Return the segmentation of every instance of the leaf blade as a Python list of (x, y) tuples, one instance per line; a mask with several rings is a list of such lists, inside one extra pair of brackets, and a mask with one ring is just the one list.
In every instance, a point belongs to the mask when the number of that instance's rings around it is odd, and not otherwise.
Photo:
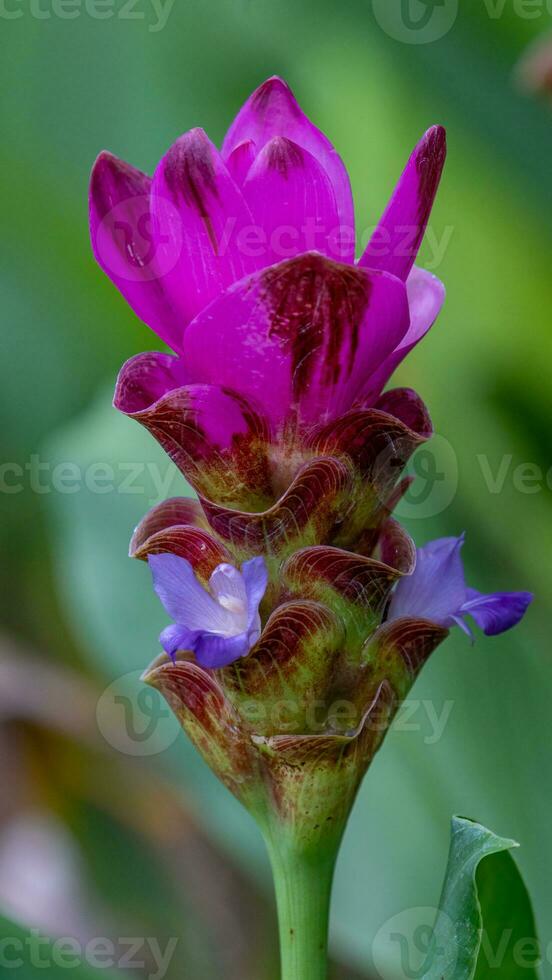
[[(476, 822), (455, 816), (452, 821), (451, 843), (446, 873), (433, 934), (430, 954), (423, 973), (423, 980), (482, 980), (491, 968), (500, 968), (501, 978), (518, 976), (519, 964), (515, 957), (521, 942), (533, 943), (534, 959), (524, 975), (535, 978), (538, 945), (532, 908), (523, 879), (509, 851), (520, 846), (513, 840), (500, 837)], [(496, 902), (499, 893), (507, 896), (506, 901)]]

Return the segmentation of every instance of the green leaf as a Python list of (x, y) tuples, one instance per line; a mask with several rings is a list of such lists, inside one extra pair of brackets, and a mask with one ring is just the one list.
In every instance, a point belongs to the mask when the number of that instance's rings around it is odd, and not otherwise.
[(452, 836), (447, 869), (432, 941), (430, 954), (423, 976), (425, 980), (482, 980), (492, 972), (503, 980), (521, 976), (536, 978), (539, 958), (539, 948), (530, 900), (521, 875), (509, 851), (519, 846), (515, 841), (499, 837), (481, 825), (464, 818), (454, 817), (452, 823)]

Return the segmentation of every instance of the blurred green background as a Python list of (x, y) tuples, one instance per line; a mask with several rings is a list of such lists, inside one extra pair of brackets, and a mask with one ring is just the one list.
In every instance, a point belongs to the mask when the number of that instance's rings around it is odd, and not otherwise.
[[(373, 226), (418, 135), (436, 121), (449, 128), (449, 161), (421, 259), (447, 283), (448, 303), (434, 331), (402, 368), (399, 380), (419, 390), (430, 408), (438, 435), (433, 453), (414, 461), (422, 503), (403, 507), (402, 517), (419, 544), (439, 534), (467, 532), (465, 555), (472, 583), (481, 589), (530, 588), (538, 596), (524, 623), (510, 634), (470, 646), (463, 634), (451, 636), (414, 688), (411, 718), (400, 717), (365, 781), (340, 858), (331, 927), (336, 979), (414, 976), (388, 939), (395, 918), (435, 904), (444, 872), (451, 813), (467, 814), (521, 843), (517, 857), (532, 895), (544, 948), (543, 974), (552, 978), (551, 858), (552, 764), (549, 729), (552, 688), (549, 623), (552, 575), (551, 307), (552, 303), (552, 115), (548, 103), (518, 89), (514, 67), (530, 42), (552, 26), (547, 5), (445, 0), (451, 28), (438, 39), (419, 44), (421, 31), (390, 37), (381, 1), (175, 0), (164, 25), (150, 0), (113, 0), (112, 16), (100, 19), (77, 0), (7, 0), (0, 13), (3, 126), (3, 349), (0, 391), (3, 436), (0, 691), (0, 905), (2, 938), (18, 937), (20, 927), (85, 944), (100, 936), (114, 944), (87, 956), (75, 976), (118, 976), (240, 980), (275, 980), (277, 973), (274, 912), (266, 859), (255, 827), (194, 753), (161, 702), (139, 683), (140, 672), (157, 652), (156, 635), (165, 622), (144, 567), (126, 558), (130, 530), (152, 504), (185, 488), (149, 435), (110, 408), (115, 375), (124, 358), (159, 345), (92, 260), (87, 229), (87, 181), (93, 159), (105, 147), (150, 173), (167, 146), (184, 130), (200, 124), (218, 141), (243, 100), (268, 74), (283, 74), (314, 121), (330, 135), (351, 171), (359, 228)], [(9, 965), (4, 951), (0, 975), (14, 978), (66, 976), (71, 949), (28, 944), (23, 966)], [(89, 474), (105, 474), (104, 492), (96, 493)], [(130, 952), (123, 937), (145, 937)]]

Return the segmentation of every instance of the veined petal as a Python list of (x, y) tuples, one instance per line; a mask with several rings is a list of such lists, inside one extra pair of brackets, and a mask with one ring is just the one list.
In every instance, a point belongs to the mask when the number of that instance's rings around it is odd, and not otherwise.
[(353, 410), (311, 433), (308, 444), (315, 453), (348, 457), (360, 485), (342, 522), (335, 530), (331, 544), (356, 552), (359, 545), (363, 553), (374, 541), (374, 534), (388, 515), (394, 499), (394, 491), (403, 470), (411, 455), (427, 438), (428, 415), (424, 412), (411, 413), (409, 421), (422, 427), (422, 431), (411, 428), (400, 419), (386, 412), (372, 408)]
[(172, 355), (153, 352), (146, 352), (134, 356), (125, 362), (118, 375), (114, 396), (114, 407), (125, 414), (132, 416), (148, 408), (157, 402), (166, 394), (190, 383), (190, 377), (181, 358)]
[(267, 557), (280, 559), (301, 544), (318, 541), (326, 536), (338, 520), (341, 513), (348, 505), (347, 493), (351, 486), (351, 468), (345, 461), (323, 456), (303, 466), (281, 498), (270, 508), (263, 512), (246, 512), (224, 507), (202, 497), (202, 505), (209, 524), (215, 533), (242, 559), (264, 553)]
[(174, 659), (178, 651), (189, 652), (193, 652), (196, 641), (199, 635), (198, 631), (194, 631), (185, 626), (175, 623), (165, 628), (161, 633), (159, 637), (159, 641), (167, 655)]
[(247, 633), (229, 637), (204, 634), (195, 642), (195, 656), (198, 663), (208, 669), (217, 669), (227, 666), (242, 657), (246, 656), (254, 642)]
[(296, 826), (307, 826), (313, 847), (327, 837), (329, 827), (338, 840), (342, 833), (361, 779), (381, 742), (396, 707), (392, 692), (388, 684), (381, 684), (379, 689), (364, 709), (357, 727), (351, 731), (339, 731), (340, 725), (334, 726), (330, 718), (326, 729), (319, 734), (280, 734), (272, 736), (252, 735), (252, 741), (266, 758), (266, 766), (276, 788), (273, 798), (282, 818)]
[(230, 175), (217, 150), (202, 130), (194, 129), (176, 141), (159, 164), (154, 175), (151, 191), (151, 205), (160, 261), (163, 265), (167, 256), (177, 254), (179, 259), (164, 276), (164, 287), (180, 317), (183, 326), (227, 286), (259, 267), (259, 261), (244, 248), (240, 237), (252, 223), (252, 217), (239, 188)]
[(247, 593), (249, 625), (252, 625), (257, 615), (260, 603), (266, 591), (268, 583), (268, 572), (265, 560), (263, 556), (257, 556), (242, 563), (241, 572)]
[(215, 568), (210, 578), (210, 585), (211, 591), (217, 600), (226, 608), (233, 612), (240, 610), (247, 617), (247, 595), (245, 583), (242, 574), (231, 563), (222, 563)]
[(164, 288), (163, 281), (164, 272), (178, 257), (166, 250), (163, 262), (159, 262), (150, 207), (151, 179), (145, 174), (104, 150), (97, 159), (92, 170), (89, 199), (91, 243), (96, 260), (125, 298), (136, 314), (177, 352), (181, 346), (183, 325), (177, 310), (173, 306)]
[(321, 604), (304, 600), (280, 604), (269, 619), (258, 642), (247, 658), (237, 663), (232, 669), (225, 672), (222, 682), (225, 690), (239, 710), (243, 704), (245, 711), (253, 700), (263, 707), (262, 717), (255, 718), (255, 731), (264, 735), (271, 735), (283, 730), (301, 732), (307, 731), (309, 726), (307, 707), (312, 704), (314, 690), (321, 707), (329, 707), (331, 687), (335, 678), (345, 638), (343, 626), (338, 618)]
[(292, 590), (333, 608), (336, 600), (331, 597), (336, 595), (357, 607), (366, 607), (372, 616), (377, 619), (386, 603), (389, 593), (395, 582), (404, 574), (400, 568), (392, 567), (373, 558), (369, 558), (329, 546), (315, 546), (301, 549), (289, 557), (282, 569), (282, 577)]
[(248, 806), (256, 795), (259, 778), (256, 755), (247, 732), (234, 708), (224, 694), (214, 674), (189, 661), (153, 663), (144, 676), (144, 680), (163, 694), (192, 741), (206, 761), (232, 792)]
[(425, 619), (402, 618), (383, 623), (368, 641), (363, 652), (363, 661), (369, 669), (366, 673), (366, 680), (369, 685), (376, 686), (384, 681), (391, 686), (398, 703), (405, 697), (425, 663), (435, 649), (448, 635), (447, 629)]
[(171, 554), (156, 554), (148, 556), (148, 563), (152, 572), (154, 589), (167, 612), (175, 622), (186, 627), (191, 631), (231, 632), (234, 624), (232, 616), (205, 590), (196, 577), (190, 563), (181, 557)]
[(468, 588), (468, 599), (462, 606), (460, 612), (463, 616), (470, 615), (486, 635), (497, 635), (515, 626), (523, 617), (534, 596), (527, 592), (504, 592), (485, 595)]
[(396, 418), (422, 439), (429, 439), (433, 433), (433, 427), (427, 408), (421, 398), (413, 389), (405, 388), (394, 388), (383, 393), (374, 405), (374, 409), (385, 413)]
[(280, 136), (270, 140), (259, 153), (248, 174), (243, 187), (243, 193), (266, 244), (266, 252), (263, 256), (263, 265), (269, 265), (307, 251), (316, 250), (338, 261), (352, 261), (354, 257), (354, 242), (348, 242), (344, 249), (339, 232), (339, 216), (334, 192), (327, 173), (313, 155), (286, 137)]
[(195, 319), (186, 330), (184, 346), (187, 367), (196, 380), (232, 387), (264, 408), (276, 428), (289, 421), (306, 426), (336, 416), (347, 410), (358, 396), (366, 380), (398, 345), (408, 329), (409, 313), (405, 286), (397, 279), (384, 273), (373, 272), (335, 263), (316, 253), (307, 254), (261, 271), (230, 288)]
[(171, 498), (154, 507), (142, 520), (135, 530), (130, 543), (129, 556), (146, 561), (149, 555), (158, 554), (174, 554), (189, 561), (196, 575), (203, 584), (207, 585), (210, 577), (215, 568), (225, 562), (229, 562), (232, 558), (221, 543), (217, 541), (208, 533), (206, 520), (198, 500), (186, 498)]
[[(282, 579), (293, 595), (321, 603), (338, 615), (346, 629), (346, 640), (343, 650), (343, 658), (349, 669), (356, 669), (360, 666), (363, 648), (367, 639), (379, 625), (393, 585), (404, 573), (401, 568), (393, 567), (375, 559), (362, 556), (333, 547), (324, 546), (302, 548), (290, 556), (282, 567)], [(402, 564), (406, 556), (399, 555)]]
[(167, 554), (176, 555), (189, 561), (197, 577), (204, 585), (208, 585), (211, 576), (215, 568), (224, 562), (230, 561), (231, 557), (225, 548), (206, 531), (192, 526), (180, 525), (162, 529), (148, 537), (130, 556), (146, 561), (150, 555)]
[(129, 556), (138, 558), (147, 557), (140, 552), (151, 538), (160, 533), (164, 533), (176, 527), (192, 525), (193, 529), (206, 528), (206, 523), (199, 503), (196, 499), (181, 497), (169, 498), (152, 508), (138, 524), (132, 536), (129, 548)]
[(380, 530), (372, 555), (373, 558), (398, 571), (403, 575), (410, 575), (414, 570), (416, 563), (416, 549), (414, 543), (408, 534), (395, 519), (389, 518)]
[[(114, 401), (115, 407), (137, 420), (151, 432), (194, 487), (200, 492), (213, 495), (217, 499), (239, 503), (244, 497), (253, 499), (253, 504), (270, 491), (266, 449), (269, 439), (267, 424), (241, 395), (215, 385), (185, 384), (188, 377), (180, 359), (168, 355), (144, 354), (131, 359), (122, 368), (117, 383)], [(230, 468), (234, 479), (227, 479)]]
[(466, 598), (466, 587), (463, 567), (460, 552), (464, 542), (464, 536), (457, 538), (445, 538), (434, 541), (417, 551), (417, 562), (413, 573), (399, 582), (391, 601), (387, 621), (392, 621), (403, 617), (424, 619), (446, 627), (452, 625), (454, 616), (458, 614)]
[(344, 163), (326, 136), (314, 126), (301, 109), (288, 85), (281, 79), (275, 76), (263, 83), (249, 98), (239, 112), (226, 134), (222, 149), (223, 156), (226, 160), (239, 143), (245, 140), (253, 140), (259, 152), (273, 137), (285, 136), (311, 153), (324, 168), (333, 186), (342, 227), (354, 233), (354, 210), (350, 182)]
[(363, 393), (363, 398), (367, 401), (372, 401), (383, 389), (399, 365), (412, 350), (423, 338), (437, 319), (445, 300), (445, 287), (436, 276), (420, 268), (414, 268), (407, 281), (407, 290), (410, 315), (410, 326), (399, 344), (367, 381)]
[(388, 271), (406, 281), (414, 263), (423, 238), (439, 184), (446, 157), (446, 133), (442, 126), (435, 126), (428, 130), (413, 152), (378, 225), (359, 263), (361, 266)]
[(426, 412), (411, 413), (409, 421), (421, 426), (421, 430), (411, 427), (396, 416), (374, 408), (350, 411), (312, 434), (309, 444), (316, 453), (332, 454), (336, 456), (344, 454), (350, 458), (355, 470), (363, 479), (364, 489), (361, 505), (364, 518), (364, 528), (373, 527), (380, 523), (383, 512), (387, 511), (389, 499), (404, 467), (412, 454), (426, 439), (429, 420)]

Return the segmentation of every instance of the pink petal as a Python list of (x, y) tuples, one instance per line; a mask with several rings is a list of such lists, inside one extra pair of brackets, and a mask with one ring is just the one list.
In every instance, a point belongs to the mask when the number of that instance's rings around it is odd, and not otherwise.
[(179, 358), (152, 353), (135, 356), (124, 365), (118, 377), (114, 401), (115, 407), (141, 423), (158, 441), (196, 490), (202, 493), (227, 500), (233, 491), (262, 493), (268, 488), (266, 448), (268, 437), (266, 421), (256, 414), (247, 401), (239, 394), (215, 385), (191, 384)]
[(334, 263), (316, 253), (309, 253), (260, 272), (232, 287), (189, 325), (185, 338), (185, 356), (187, 367), (195, 381), (232, 387), (262, 407), (276, 428), (286, 420), (306, 424), (323, 421), (345, 412), (358, 396), (365, 381), (398, 345), (406, 332), (409, 320), (406, 290), (401, 281), (384, 273), (368, 271)]
[(442, 126), (433, 126), (424, 136), (413, 152), (378, 225), (359, 263), (363, 267), (382, 269), (406, 280), (414, 263), (423, 238), (439, 184), (446, 157), (446, 133)]
[(230, 127), (223, 143), (222, 153), (225, 160), (240, 142), (252, 138), (259, 152), (273, 137), (285, 136), (311, 153), (326, 171), (334, 189), (341, 225), (350, 238), (354, 238), (354, 208), (349, 178), (344, 163), (326, 136), (314, 126), (301, 109), (288, 85), (281, 79), (275, 76), (263, 83), (250, 97), (241, 109)]
[(395, 350), (385, 360), (367, 382), (363, 391), (363, 398), (366, 402), (375, 400), (385, 386), (398, 366), (410, 352), (423, 338), (434, 323), (444, 303), (446, 293), (444, 286), (437, 277), (422, 269), (414, 268), (407, 281), (407, 290), (410, 314), (410, 327)]
[(194, 129), (176, 141), (158, 165), (152, 182), (152, 205), (160, 261), (164, 263), (168, 256), (179, 256), (164, 277), (164, 288), (185, 324), (229, 284), (260, 267), (258, 260), (244, 248), (242, 237), (252, 224), (252, 217), (239, 189), (230, 175), (217, 150), (202, 130)]
[(189, 375), (184, 366), (182, 359), (171, 355), (152, 352), (147, 352), (136, 355), (125, 362), (118, 375), (114, 397), (114, 407), (126, 414), (132, 415), (148, 408), (169, 392), (188, 384), (190, 380)]
[(395, 388), (387, 391), (376, 401), (374, 408), (379, 411), (385, 412), (404, 423), (411, 430), (423, 439), (429, 439), (433, 433), (433, 426), (427, 409), (420, 397), (414, 390), (407, 388)]
[(339, 232), (339, 217), (333, 188), (325, 170), (311, 154), (286, 137), (276, 137), (267, 143), (257, 157), (249, 172), (243, 187), (244, 196), (263, 234), (267, 249), (263, 257), (263, 265), (270, 265), (306, 251), (317, 250), (337, 260), (353, 260), (352, 251), (344, 255)]
[(138, 316), (175, 350), (179, 350), (182, 334), (182, 323), (163, 288), (163, 271), (175, 257), (167, 253), (161, 265), (155, 244), (153, 222), (150, 210), (150, 195), (151, 179), (145, 174), (109, 153), (103, 151), (96, 161), (92, 170), (89, 200), (91, 241), (95, 258)]
[(231, 176), (239, 187), (242, 186), (255, 159), (256, 153), (255, 143), (251, 140), (246, 140), (236, 146), (225, 161), (229, 172)]

